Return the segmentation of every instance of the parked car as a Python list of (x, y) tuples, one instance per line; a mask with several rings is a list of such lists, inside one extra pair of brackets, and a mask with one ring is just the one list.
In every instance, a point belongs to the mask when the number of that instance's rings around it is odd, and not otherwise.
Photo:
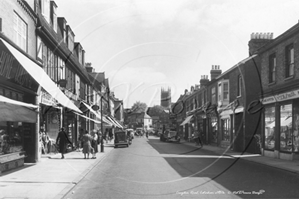
[(179, 143), (180, 141), (180, 137), (176, 131), (169, 130), (165, 130), (164, 133), (163, 132), (160, 136), (160, 141), (167, 142), (174, 142)]
[(139, 136), (143, 136), (144, 132), (143, 133), (143, 128), (136, 128), (136, 135)]
[(116, 148), (121, 145), (121, 146), (123, 145), (124, 147), (124, 144), (127, 148), (129, 145), (129, 139), (127, 135), (127, 132), (125, 131), (118, 131), (116, 132), (115, 133), (115, 137), (114, 141), (115, 147)]

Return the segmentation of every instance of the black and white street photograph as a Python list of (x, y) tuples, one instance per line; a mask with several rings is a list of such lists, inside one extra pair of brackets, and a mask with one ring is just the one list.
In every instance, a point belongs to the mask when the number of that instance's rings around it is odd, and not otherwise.
[(293, 0), (0, 0), (0, 199), (188, 199), (192, 198), (213, 199), (299, 199), (299, 0)]

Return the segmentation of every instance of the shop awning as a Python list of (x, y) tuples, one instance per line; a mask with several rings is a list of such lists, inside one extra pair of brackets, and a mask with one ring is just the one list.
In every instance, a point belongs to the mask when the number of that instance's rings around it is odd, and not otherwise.
[(110, 117), (114, 122), (115, 123), (117, 127), (122, 128), (124, 127), (113, 117)]
[[(220, 114), (221, 117), (224, 116), (228, 115), (233, 114), (233, 110), (232, 109), (228, 109), (224, 110), (223, 108), (223, 110)], [(240, 106), (238, 106), (235, 110), (235, 114), (238, 113), (244, 112), (244, 107)]]
[(185, 123), (189, 123), (193, 116), (193, 115), (186, 117), (186, 119), (179, 125), (181, 126), (187, 124)]
[(50, 78), (47, 74), (38, 64), (31, 60), (4, 40), (0, 38), (1, 41), (10, 52), (24, 69), (30, 74), (35, 81), (39, 84), (54, 98), (63, 106), (75, 111), (79, 113), (82, 113), (68, 97), (64, 94)]
[(101, 121), (93, 119), (84, 115), (74, 112), (76, 114), (79, 116), (94, 122), (98, 124), (102, 123), (101, 122)]
[(0, 121), (12, 121), (21, 122), (36, 123), (37, 121), (37, 112), (34, 110), (38, 108), (38, 106), (10, 99), (0, 95)]
[(101, 114), (97, 113), (93, 108), (84, 102), (82, 101), (81, 103), (89, 109), (97, 118), (101, 119)]
[(110, 116), (106, 116), (106, 117), (110, 122), (110, 123), (116, 127), (117, 126), (118, 126), (116, 122), (114, 122), (114, 121)]

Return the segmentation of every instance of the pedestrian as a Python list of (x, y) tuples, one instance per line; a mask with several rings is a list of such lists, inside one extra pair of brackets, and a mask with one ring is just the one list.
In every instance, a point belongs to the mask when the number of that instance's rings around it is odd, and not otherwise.
[(94, 129), (92, 132), (92, 135), (91, 133), (92, 138), (91, 145), (93, 149), (92, 152), (92, 159), (96, 159), (96, 154), (98, 151), (98, 139), (97, 130)]
[(109, 133), (109, 137), (110, 143), (113, 138), (113, 134), (111, 130), (106, 129)]
[(64, 159), (64, 155), (66, 151), (67, 143), (70, 143), (72, 147), (72, 144), (68, 137), (67, 133), (66, 133), (64, 128), (62, 127), (59, 133), (58, 134), (56, 141), (56, 143), (59, 147), (59, 151), (61, 154), (61, 159)]
[(197, 130), (195, 130), (194, 135), (194, 139), (196, 146), (199, 146), (199, 144), (202, 149), (203, 145), (202, 141), (200, 137), (201, 136), (199, 131)]
[(85, 133), (82, 137), (83, 145), (83, 150), (82, 150), (84, 154), (84, 159), (89, 159), (89, 155), (91, 152), (91, 142), (93, 138), (92, 137), (88, 132), (89, 131), (85, 131)]

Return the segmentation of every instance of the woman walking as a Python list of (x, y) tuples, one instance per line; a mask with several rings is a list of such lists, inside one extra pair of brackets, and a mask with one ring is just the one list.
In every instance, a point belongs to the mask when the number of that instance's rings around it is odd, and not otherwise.
[(91, 145), (93, 149), (92, 152), (92, 159), (96, 159), (96, 154), (98, 151), (98, 144), (97, 140), (98, 140), (97, 130), (94, 129), (92, 132), (92, 140)]
[(91, 151), (91, 142), (93, 138), (92, 137), (88, 132), (89, 131), (85, 131), (85, 134), (82, 136), (83, 146), (84, 159), (89, 159), (89, 155)]
[(67, 143), (70, 143), (72, 147), (72, 144), (68, 137), (67, 133), (66, 133), (64, 128), (62, 127), (60, 132), (59, 132), (57, 137), (56, 142), (57, 143), (59, 147), (59, 151), (61, 154), (61, 159), (64, 159), (64, 154), (66, 151)]

